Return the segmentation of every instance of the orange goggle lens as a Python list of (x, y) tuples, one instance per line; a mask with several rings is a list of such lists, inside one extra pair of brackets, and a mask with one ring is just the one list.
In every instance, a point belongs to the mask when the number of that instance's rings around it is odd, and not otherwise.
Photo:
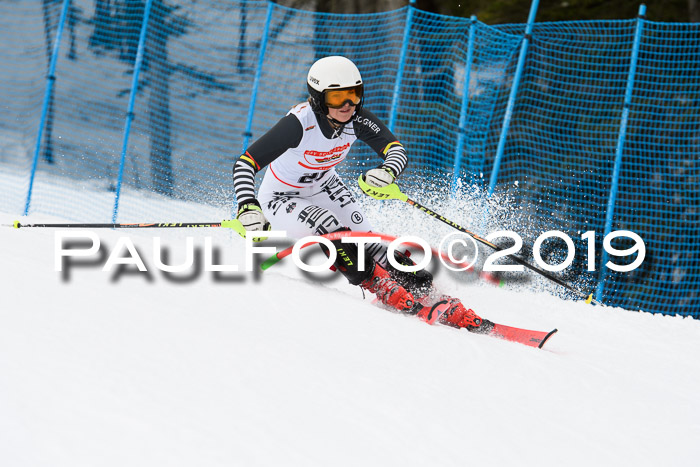
[(344, 106), (346, 101), (355, 106), (359, 104), (361, 100), (363, 91), (362, 86), (355, 86), (357, 87), (334, 90), (327, 90), (325, 93), (325, 99), (326, 105), (330, 108), (340, 108)]

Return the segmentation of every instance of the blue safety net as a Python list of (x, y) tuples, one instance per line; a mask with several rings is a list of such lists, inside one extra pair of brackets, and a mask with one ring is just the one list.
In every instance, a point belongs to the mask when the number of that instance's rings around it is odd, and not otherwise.
[[(594, 288), (605, 303), (630, 309), (700, 317), (700, 224), (699, 219), (700, 81), (700, 24), (657, 23), (643, 19), (535, 23), (529, 37), (524, 24), (489, 26), (474, 19), (443, 16), (408, 7), (389, 12), (360, 15), (325, 14), (293, 9), (262, 1), (78, 0), (22, 0), (0, 3), (0, 103), (0, 182), (4, 185), (0, 210), (16, 213), (44, 213), (84, 222), (138, 222), (166, 214), (168, 221), (196, 221), (229, 216), (234, 203), (230, 169), (242, 150), (306, 97), (305, 73), (316, 58), (341, 54), (353, 59), (363, 74), (368, 105), (400, 138), (412, 161), (401, 181), (406, 189), (432, 179), (456, 187), (494, 188), (493, 199), (510, 199), (519, 207), (522, 223), (533, 227), (519, 231), (529, 246), (543, 230), (559, 229), (573, 238), (576, 246), (575, 266), (562, 276)], [(606, 231), (630, 230), (645, 239), (646, 259), (631, 273), (615, 272), (596, 263), (594, 271), (586, 271), (588, 242), (581, 235), (594, 231), (596, 257), (600, 259)], [(352, 177), (380, 161), (368, 146), (357, 144), (343, 171)], [(611, 243), (617, 250), (635, 246), (631, 238), (619, 238)], [(608, 258), (616, 264), (630, 264), (639, 253)], [(520, 58), (523, 75), (515, 74)]]
[[(611, 215), (611, 229), (637, 232), (644, 239), (646, 254), (643, 264), (632, 272), (616, 272), (605, 268), (605, 276), (600, 276), (601, 265), (588, 275), (593, 282), (605, 278), (601, 291), (603, 301), (636, 310), (640, 309), (700, 316), (700, 257), (698, 212), (700, 195), (698, 189), (700, 134), (700, 54), (700, 25), (660, 23), (639, 19), (624, 21), (597, 21), (535, 24), (498, 177), (499, 188), (518, 180), (517, 198), (549, 226), (567, 226), (571, 235), (578, 233), (576, 274), (586, 270), (587, 244), (579, 236), (588, 231), (596, 231), (596, 251), (601, 253), (607, 215)], [(620, 250), (634, 247), (634, 240), (620, 238), (611, 245)], [(636, 258), (636, 253), (627, 258), (609, 257), (614, 263), (624, 265)], [(617, 160), (618, 190), (613, 188)], [(517, 34), (518, 26), (503, 28)], [(494, 160), (486, 154), (487, 167)], [(622, 125), (627, 107), (627, 125)]]

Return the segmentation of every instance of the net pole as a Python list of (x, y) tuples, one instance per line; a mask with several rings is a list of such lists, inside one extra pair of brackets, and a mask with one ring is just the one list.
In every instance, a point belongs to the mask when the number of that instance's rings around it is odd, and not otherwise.
[(134, 118), (134, 111), (135, 98), (137, 93), (139, 73), (142, 65), (148, 25), (148, 21), (152, 4), (152, 0), (147, 0), (144, 9), (144, 14), (134, 66), (132, 82), (125, 123), (122, 148), (116, 186), (114, 204), (112, 216), (112, 222), (115, 223), (117, 218), (123, 177), (124, 168), (128, 146), (131, 124)]
[[(634, 86), (635, 76), (643, 27), (643, 22), (646, 11), (646, 5), (640, 5), (630, 62), (630, 66), (627, 79), (625, 95), (615, 155), (615, 161), (612, 176), (611, 185), (607, 207), (606, 218), (604, 230), (604, 237), (608, 235), (612, 230), (615, 206), (618, 192), (620, 175), (625, 141)], [(609, 255), (604, 248), (601, 259), (598, 285), (596, 291), (596, 300), (601, 301), (605, 289), (606, 265)]]
[(473, 14), (470, 18), (469, 35), (467, 49), (467, 56), (465, 66), (465, 75), (463, 85), (463, 94), (459, 122), (457, 142), (455, 152), (455, 160), (453, 170), (453, 175), (451, 187), (451, 192), (453, 199), (457, 193), (457, 186), (460, 175), (460, 169), (466, 131), (466, 127), (467, 113), (469, 101), (469, 86), (473, 61), (474, 47), (477, 17)]
[(492, 195), (496, 185), (501, 162), (504, 153), (507, 137), (520, 82), (525, 65), (528, 47), (532, 32), (539, 3), (539, 0), (533, 0), (530, 10), (524, 36), (522, 41), (513, 82), (510, 91), (506, 109), (500, 135), (493, 167), (489, 183), (488, 192), (488, 196)]
[(55, 71), (60, 47), (60, 43), (70, 4), (70, 0), (64, 0), (55, 40), (48, 71), (44, 100), (41, 113), (34, 154), (33, 156), (28, 189), (25, 203), (24, 216), (28, 214), (30, 206), (33, 188), (43, 133), (45, 127), (48, 109), (52, 94), (56, 78)]
[(394, 87), (390, 115), (388, 125), (390, 131), (394, 132), (398, 105), (400, 97), (400, 92), (402, 84), (402, 80), (405, 64), (408, 45), (410, 38), (410, 32), (413, 19), (414, 9), (415, 9), (413, 5), (416, 0), (412, 0), (407, 7), (407, 14), (403, 37), (399, 60), (399, 64), (397, 72), (397, 76)]

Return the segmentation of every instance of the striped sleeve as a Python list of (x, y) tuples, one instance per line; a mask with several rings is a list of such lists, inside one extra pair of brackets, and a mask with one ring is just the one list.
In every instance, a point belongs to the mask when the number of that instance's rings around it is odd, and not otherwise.
[(383, 151), (385, 158), (383, 165), (385, 167), (391, 169), (395, 176), (397, 177), (402, 173), (406, 166), (407, 160), (406, 152), (402, 144), (398, 141), (394, 141), (386, 146)]
[[(235, 161), (233, 168), (233, 180), (235, 193), (238, 204), (249, 202), (255, 200), (255, 176), (260, 170), (268, 165), (289, 149), (299, 145), (303, 137), (303, 129), (299, 120), (296, 116), (289, 114), (278, 121), (278, 123), (247, 148), (245, 152)], [(254, 158), (251, 154), (255, 154)]]
[(408, 162), (407, 154), (405, 149), (398, 139), (379, 118), (366, 108), (363, 107), (361, 111), (353, 120), (353, 128), (358, 139), (369, 145), (383, 160), (382, 166), (391, 170), (397, 178), (404, 170)]
[(237, 201), (239, 205), (243, 202), (251, 201), (255, 199), (255, 175), (260, 168), (253, 158), (247, 152), (240, 156), (234, 165), (233, 172), (233, 177), (234, 189)]

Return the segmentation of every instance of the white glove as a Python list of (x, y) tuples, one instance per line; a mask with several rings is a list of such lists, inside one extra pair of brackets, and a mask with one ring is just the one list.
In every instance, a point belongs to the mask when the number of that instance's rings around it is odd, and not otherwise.
[(378, 188), (381, 188), (391, 184), (395, 181), (395, 177), (390, 169), (386, 168), (375, 168), (367, 171), (364, 178), (366, 183), (370, 186)]
[[(259, 205), (255, 202), (251, 202), (243, 205), (239, 208), (237, 218), (246, 231), (269, 231), (271, 228), (270, 224), (265, 217)], [(261, 241), (266, 239), (268, 237), (259, 237), (252, 240), (257, 241)]]

